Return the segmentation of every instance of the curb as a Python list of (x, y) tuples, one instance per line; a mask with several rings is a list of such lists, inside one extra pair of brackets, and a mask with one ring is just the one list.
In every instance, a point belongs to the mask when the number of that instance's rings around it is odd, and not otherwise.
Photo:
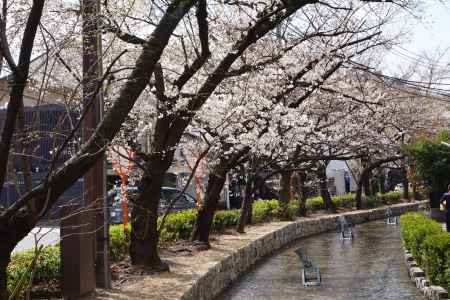
[(405, 261), (408, 271), (408, 273), (412, 281), (420, 291), (427, 299), (436, 300), (444, 300), (449, 299), (447, 290), (440, 286), (431, 285), (429, 281), (425, 277), (425, 272), (420, 268), (415, 260), (408, 250), (404, 249), (405, 255)]

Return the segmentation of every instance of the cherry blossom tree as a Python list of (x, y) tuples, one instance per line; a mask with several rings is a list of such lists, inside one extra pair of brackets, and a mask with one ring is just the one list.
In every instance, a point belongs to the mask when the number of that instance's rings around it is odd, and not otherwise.
[[(99, 160), (103, 158), (108, 144), (120, 129), (128, 114), (142, 92), (147, 86), (154, 69), (175, 29), (186, 14), (197, 1), (174, 0), (167, 3), (152, 3), (152, 8), (158, 7), (158, 14), (152, 27), (151, 34), (145, 41), (130, 70), (129, 74), (115, 96), (109, 109), (89, 140), (81, 146), (79, 151), (57, 168), (52, 164), (44, 182), (34, 187), (9, 207), (0, 209), (0, 232), (4, 241), (0, 249), (0, 298), (7, 298), (6, 281), (6, 268), (9, 262), (11, 252), (19, 241), (29, 233), (39, 220), (52, 206), (63, 192), (71, 187), (73, 183), (81, 177)], [(79, 12), (79, 7), (70, 2), (60, 1), (54, 3), (56, 7), (51, 7), (43, 1), (13, 2), (10, 7), (8, 1), (3, 2), (1, 46), (2, 55), (12, 73), (12, 81), (10, 97), (7, 108), (7, 118), (4, 125), (0, 145), (0, 175), (2, 186), (5, 176), (5, 172), (13, 135), (17, 128), (15, 121), (23, 107), (23, 92), (29, 78), (29, 68), (38, 31), (41, 28), (41, 35), (46, 36), (48, 27), (59, 17), (59, 24), (65, 24), (70, 19), (63, 13), (74, 8)], [(22, 42), (19, 43), (20, 50), (17, 64), (13, 52), (9, 46), (5, 28), (6, 20), (6, 11), (18, 9), (24, 17), (23, 27), (17, 26), (11, 27), (23, 32)], [(78, 129), (85, 113), (81, 111), (81, 118), (63, 143), (56, 149), (53, 160), (56, 161), (72, 140)], [(120, 56), (114, 56), (95, 90), (99, 92), (108, 77), (114, 74), (112, 68)], [(57, 37), (57, 31), (50, 31), (48, 39), (62, 40), (66, 37)], [(75, 41), (81, 39), (80, 35), (73, 37)], [(42, 38), (42, 43), (46, 44), (47, 40)], [(65, 69), (73, 70), (70, 65)], [(48, 16), (49, 24), (45, 24)], [(33, 209), (28, 208), (32, 204)], [(57, 26), (58, 30), (62, 28)]]
[[(320, 7), (320, 13), (316, 16), (320, 21), (318, 26), (309, 26), (310, 20), (297, 17), (293, 32), (300, 30), (304, 39), (314, 36), (326, 36), (332, 34), (342, 17), (349, 19), (353, 16), (369, 16), (368, 12), (375, 9), (372, 5), (366, 6), (362, 4), (373, 1), (362, 1), (360, 6), (355, 6), (351, 3), (321, 3), (314, 1), (270, 1), (254, 4), (243, 1), (219, 3), (209, 10), (207, 1), (199, 1), (195, 15), (188, 15), (189, 22), (177, 32), (172, 41), (175, 46), (175, 51), (167, 51), (160, 61), (161, 67), (155, 72), (153, 84), (150, 90), (157, 110), (152, 113), (158, 117), (151, 125), (141, 127), (151, 129), (150, 152), (142, 156), (145, 161), (144, 165), (146, 170), (141, 181), (141, 193), (134, 202), (133, 231), (131, 237), (131, 255), (133, 263), (147, 265), (159, 270), (168, 268), (157, 256), (158, 236), (156, 230), (157, 211), (163, 175), (171, 165), (175, 151), (185, 131), (197, 113), (212, 96), (220, 95), (221, 84), (226, 80), (264, 67), (275, 59), (269, 56), (268, 61), (256, 59), (251, 54), (258, 46), (259, 42), (274, 39), (272, 33), (275, 28), (279, 34), (283, 22), (292, 17), (301, 9), (303, 13), (312, 13)], [(122, 33), (123, 39), (129, 39), (130, 35)], [(221, 177), (216, 180), (219, 186), (223, 179)], [(132, 43), (139, 43), (139, 39), (133, 38)], [(215, 195), (218, 191), (214, 189), (209, 191)], [(332, 62), (328, 65), (332, 74)], [(230, 164), (238, 163), (231, 158)], [(288, 41), (293, 39), (286, 34)], [(207, 219), (212, 218), (209, 212)], [(117, 33), (121, 30), (113, 29)], [(333, 67), (338, 68), (338, 63)]]

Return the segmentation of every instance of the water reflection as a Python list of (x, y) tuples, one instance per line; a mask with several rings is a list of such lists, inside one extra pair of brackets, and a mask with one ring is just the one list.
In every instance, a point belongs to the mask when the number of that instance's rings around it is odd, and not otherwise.
[[(228, 299), (275, 299), (279, 300), (288, 299), (340, 300), (359, 299), (414, 300), (420, 300), (424, 299), (409, 279), (404, 265), (398, 226), (388, 225), (382, 221), (378, 221), (354, 227), (355, 239), (352, 241), (342, 241), (336, 232), (328, 233), (298, 241), (274, 256), (267, 259), (257, 266), (226, 291), (219, 299), (223, 300)], [(322, 285), (318, 287), (303, 287), (300, 276), (300, 262), (293, 251), (300, 247), (305, 248), (313, 263), (321, 268), (322, 276)]]

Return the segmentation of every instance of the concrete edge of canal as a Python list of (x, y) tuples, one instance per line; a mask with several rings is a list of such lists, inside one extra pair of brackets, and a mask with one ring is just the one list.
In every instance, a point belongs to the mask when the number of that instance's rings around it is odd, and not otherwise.
[[(179, 299), (184, 300), (210, 300), (216, 297), (253, 265), (261, 259), (286, 245), (298, 239), (337, 229), (337, 217), (344, 215), (353, 225), (386, 218), (387, 207), (351, 212), (329, 216), (324, 216), (311, 219), (302, 219), (298, 221), (288, 223), (284, 226), (248, 242), (247, 244), (235, 250), (212, 266), (197, 278), (197, 279), (190, 287)], [(417, 211), (421, 206), (426, 204), (429, 201), (419, 201), (415, 202), (399, 204), (391, 206), (393, 214), (397, 216), (410, 211)]]
[(427, 299), (436, 300), (443, 300), (448, 299), (448, 293), (446, 289), (440, 286), (430, 285), (430, 283), (425, 277), (425, 273), (418, 265), (411, 254), (404, 248), (405, 254), (405, 261), (408, 271), (410, 277), (412, 281), (420, 291)]

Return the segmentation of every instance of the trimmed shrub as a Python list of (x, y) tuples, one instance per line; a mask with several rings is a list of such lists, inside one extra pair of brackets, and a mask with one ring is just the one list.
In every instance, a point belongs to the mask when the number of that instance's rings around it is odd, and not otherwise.
[(254, 222), (256, 223), (260, 223), (267, 222), (279, 217), (282, 210), (282, 209), (278, 200), (258, 200), (253, 203), (252, 216)]
[(419, 213), (409, 213), (404, 215), (400, 219), (402, 240), (405, 246), (411, 253), (415, 259), (424, 269), (428, 278), (433, 284), (441, 285), (450, 290), (450, 234), (444, 231), (439, 223), (434, 221)]
[(235, 209), (231, 210), (223, 210), (216, 212), (214, 216), (212, 229), (219, 232), (225, 230), (225, 229), (230, 227), (235, 226), (238, 224), (240, 216), (240, 210), (238, 209)]
[(364, 196), (362, 199), (362, 208), (366, 208), (366, 209), (370, 208), (374, 208), (378, 206), (381, 206), (382, 202), (381, 201), (378, 197), (374, 196)]
[(290, 201), (288, 205), (288, 215), (290, 219), (293, 219), (297, 214), (299, 208), (299, 204), (298, 201)]
[(306, 202), (306, 209), (312, 211), (320, 210), (324, 209), (324, 204), (323, 199), (319, 196), (315, 196), (317, 197), (312, 197), (307, 199)]
[[(196, 210), (183, 210), (177, 212), (169, 213), (166, 218), (164, 226), (160, 231), (160, 241), (168, 241), (182, 239), (188, 239), (192, 231), (197, 214)], [(158, 229), (161, 223), (162, 217), (158, 217)]]
[(440, 233), (434, 234), (426, 236), (423, 242), (422, 251), (422, 258), (423, 266), (425, 270), (427, 277), (435, 284), (441, 285), (448, 288), (450, 287), (450, 235), (446, 232), (442, 232)]
[(336, 206), (337, 207), (346, 208), (350, 208), (354, 207), (355, 203), (355, 195), (351, 193), (346, 193), (348, 194), (334, 196), (332, 197), (332, 201)]
[(384, 194), (378, 193), (377, 196), (381, 201), (384, 204), (395, 204), (401, 202), (401, 194), (400, 192), (392, 191)]
[[(110, 250), (109, 248), (110, 259), (115, 262), (120, 261), (127, 257), (128, 253), (128, 244), (125, 237), (124, 228), (123, 223), (118, 225), (110, 225), (109, 231), (110, 235), (110, 243), (109, 241)], [(127, 226), (128, 235), (129, 237), (130, 226)]]
[(404, 215), (400, 218), (401, 226), (401, 230), (402, 238), (404, 242), (406, 248), (411, 251), (411, 253), (419, 264), (422, 264), (422, 257), (423, 243), (426, 237), (430, 235), (442, 233), (442, 228), (440, 224), (426, 217), (422, 214), (418, 213), (410, 213)]

